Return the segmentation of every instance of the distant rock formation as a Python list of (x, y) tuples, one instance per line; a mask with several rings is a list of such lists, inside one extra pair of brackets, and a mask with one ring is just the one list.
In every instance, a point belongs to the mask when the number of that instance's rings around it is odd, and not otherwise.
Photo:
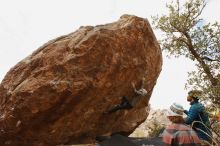
[(156, 130), (156, 128), (161, 127), (165, 127), (169, 125), (170, 124), (172, 123), (168, 120), (168, 119), (166, 115), (167, 110), (165, 109), (161, 109), (153, 110), (154, 109), (150, 110), (148, 117), (147, 117), (146, 121), (145, 121), (135, 129), (135, 131), (129, 136), (132, 137), (141, 137), (150, 138), (151, 136), (152, 130)]
[[(47, 146), (61, 144), (85, 143), (93, 141), (97, 135), (103, 135), (117, 132), (128, 135), (134, 131), (134, 129), (146, 119), (148, 115), (146, 109), (155, 84), (161, 70), (162, 64), (162, 56), (160, 47), (147, 20), (135, 16), (127, 15), (123, 15), (119, 21), (104, 25), (80, 27), (77, 31), (50, 41), (38, 49), (11, 69), (7, 74), (0, 85), (0, 145), (23, 146)], [(137, 88), (141, 87), (141, 80), (144, 76), (146, 83), (143, 87), (149, 92), (133, 109), (127, 110), (123, 110), (107, 115), (102, 113), (120, 102), (120, 96), (126, 96), (131, 99), (135, 94), (130, 83), (135, 82)]]

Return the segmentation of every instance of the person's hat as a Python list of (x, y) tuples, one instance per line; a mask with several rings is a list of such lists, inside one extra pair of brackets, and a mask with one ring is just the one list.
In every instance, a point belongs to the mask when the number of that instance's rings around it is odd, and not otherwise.
[(173, 103), (170, 107), (167, 112), (167, 116), (183, 116), (184, 109), (180, 104), (174, 103)]
[(196, 99), (200, 99), (202, 95), (202, 91), (198, 90), (192, 90), (188, 92), (188, 96), (190, 96)]

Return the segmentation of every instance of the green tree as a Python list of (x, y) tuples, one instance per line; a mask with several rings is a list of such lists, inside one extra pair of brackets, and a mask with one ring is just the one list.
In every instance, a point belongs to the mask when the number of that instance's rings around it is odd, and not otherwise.
[(148, 127), (149, 131), (148, 136), (150, 138), (158, 137), (160, 135), (161, 129), (164, 129), (166, 127), (160, 123), (160, 122), (155, 119), (153, 119), (152, 124), (152, 125)]
[(211, 101), (214, 107), (220, 107), (220, 70), (219, 72), (220, 64), (220, 23), (216, 22), (212, 24), (210, 23), (205, 24), (205, 21), (200, 17), (202, 12), (206, 5), (206, 0), (190, 0), (186, 1), (182, 6), (179, 0), (175, 0), (175, 2), (173, 1), (169, 4), (166, 5), (168, 9), (168, 14), (160, 16), (153, 16), (153, 24), (155, 28), (161, 30), (164, 35), (160, 41), (163, 50), (168, 52), (169, 55), (174, 55), (175, 57), (184, 56), (196, 62), (197, 70), (189, 73), (189, 78), (186, 87), (194, 87), (192, 88), (203, 90), (205, 94), (204, 99), (206, 101)]
[(218, 22), (212, 23), (207, 23), (201, 18), (201, 14), (207, 4), (205, 0), (190, 0), (186, 1), (183, 5), (180, 5), (180, 0), (176, 0), (166, 5), (168, 9), (168, 14), (160, 16), (153, 16), (153, 24), (155, 28), (160, 30), (163, 34), (160, 42), (163, 50), (167, 52), (170, 56), (174, 55), (175, 57), (184, 56), (190, 59), (195, 62), (197, 70), (189, 73), (189, 78), (186, 85), (187, 88), (191, 87), (192, 88), (201, 90), (204, 92), (204, 96), (203, 101), (210, 101), (205, 103), (212, 103), (208, 106), (210, 111), (217, 111), (220, 106), (220, 25)]

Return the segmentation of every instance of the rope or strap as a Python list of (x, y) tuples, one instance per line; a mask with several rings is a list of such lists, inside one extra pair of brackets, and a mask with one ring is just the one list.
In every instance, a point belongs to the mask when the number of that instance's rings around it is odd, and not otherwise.
[[(206, 132), (203, 130), (199, 128), (194, 128), (197, 130), (203, 133), (212, 139), (212, 140), (216, 145), (217, 143), (214, 139), (212, 135), (210, 135)], [(194, 121), (192, 124), (192, 128), (195, 123), (200, 123), (206, 127), (208, 129), (209, 129), (204, 123), (200, 121)], [(212, 145), (211, 143), (210, 145)], [(211, 130), (209, 130), (209, 131), (210, 131)]]

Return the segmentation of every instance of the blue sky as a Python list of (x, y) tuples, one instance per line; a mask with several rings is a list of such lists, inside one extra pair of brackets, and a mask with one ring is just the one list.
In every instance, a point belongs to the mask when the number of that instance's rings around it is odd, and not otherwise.
[[(103, 24), (118, 20), (121, 15), (126, 14), (131, 14), (146, 18), (151, 22), (150, 18), (152, 15), (163, 14), (166, 12), (165, 3), (171, 0), (152, 0), (154, 1), (139, 0), (65, 0), (0, 0), (0, 68), (0, 82), (8, 70), (21, 60), (30, 54), (39, 47), (48, 41), (61, 35), (67, 34), (76, 30), (81, 26)], [(186, 82), (187, 76), (187, 72), (192, 70), (194, 66), (192, 62), (182, 57), (177, 59), (173, 58), (167, 59), (164, 53), (164, 58), (163, 69), (155, 87), (153, 94), (150, 101), (153, 108), (166, 108), (173, 102), (181, 103), (187, 109), (189, 106), (185, 98), (187, 91), (183, 89)], [(216, 21), (220, 22), (220, 8), (219, 10), (220, 0), (210, 0), (202, 15), (206, 21), (210, 22)], [(160, 33), (155, 31), (157, 38), (160, 39)], [(186, 0), (182, 0), (183, 3)]]

